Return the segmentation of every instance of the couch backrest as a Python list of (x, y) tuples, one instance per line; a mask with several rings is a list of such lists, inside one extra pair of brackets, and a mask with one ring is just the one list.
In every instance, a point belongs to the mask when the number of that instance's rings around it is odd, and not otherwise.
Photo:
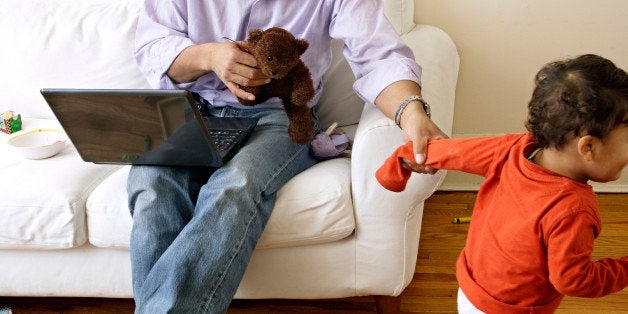
[(133, 43), (137, 17), (142, 1), (138, 0), (120, 1), (102, 0), (1, 0), (0, 11), (4, 13), (0, 21), (0, 44), (0, 57), (3, 61), (0, 66), (0, 108), (12, 109), (26, 117), (41, 118), (52, 118), (53, 116), (39, 93), (40, 88), (59, 88), (63, 87), (82, 88), (150, 88), (134, 61), (133, 52), (134, 47)]
[(408, 32), (413, 29), (415, 25), (414, 20), (414, 0), (383, 0), (385, 13), (388, 18), (391, 22), (399, 34), (404, 34)]
[[(13, 110), (31, 118), (54, 118), (38, 91), (42, 88), (151, 88), (135, 64), (133, 54), (134, 46), (133, 42), (138, 13), (143, 0), (1, 0), (0, 5), (2, 16), (0, 23), (0, 73), (0, 110)], [(354, 77), (341, 53), (341, 47), (337, 42), (334, 46), (335, 59), (325, 80), (326, 86), (319, 111), (324, 127), (336, 120), (342, 125), (357, 123), (364, 103), (351, 91)], [(413, 0), (384, 0), (385, 12), (399, 33), (404, 33), (413, 27)]]
[[(334, 122), (338, 122), (340, 126), (355, 124), (359, 122), (360, 117), (364, 103), (353, 91), (352, 88), (355, 78), (348, 64), (342, 54), (342, 46), (338, 41), (332, 45), (334, 57), (330, 68), (324, 78), (324, 92), (316, 109), (318, 115), (324, 128), (330, 125)], [(413, 19), (414, 13), (414, 0), (384, 0), (384, 9), (386, 15), (399, 34), (405, 34), (415, 27)]]

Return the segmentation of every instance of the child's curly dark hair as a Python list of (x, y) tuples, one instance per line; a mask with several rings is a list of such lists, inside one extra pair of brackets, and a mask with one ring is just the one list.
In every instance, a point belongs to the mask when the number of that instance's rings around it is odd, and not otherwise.
[(596, 55), (588, 54), (571, 59), (549, 63), (538, 72), (535, 78), (535, 89), (528, 106), (529, 112), (525, 125), (528, 131), (533, 134), (535, 141), (539, 146), (560, 148), (575, 136), (592, 135), (602, 139), (612, 130), (622, 123), (626, 123), (626, 119), (628, 112), (628, 76), (625, 71), (617, 67), (611, 61)]

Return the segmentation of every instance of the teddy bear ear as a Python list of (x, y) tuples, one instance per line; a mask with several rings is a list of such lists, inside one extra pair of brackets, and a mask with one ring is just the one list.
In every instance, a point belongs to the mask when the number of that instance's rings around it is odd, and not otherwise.
[(298, 54), (298, 55), (302, 55), (307, 49), (309, 47), (309, 43), (306, 40), (300, 39), (296, 41), (295, 51), (296, 50)]
[(252, 44), (256, 44), (261, 38), (263, 34), (263, 31), (259, 29), (255, 29), (250, 31), (248, 39), (248, 42)]

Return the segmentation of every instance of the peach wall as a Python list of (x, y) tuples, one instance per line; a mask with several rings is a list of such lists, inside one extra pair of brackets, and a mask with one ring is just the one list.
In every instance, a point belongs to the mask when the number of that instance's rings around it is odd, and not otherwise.
[[(434, 25), (446, 31), (458, 46), (461, 62), (456, 98), (453, 135), (460, 137), (500, 134), (524, 131), (523, 121), (526, 115), (526, 106), (533, 87), (532, 79), (543, 64), (553, 60), (588, 53), (600, 54), (614, 62), (620, 67), (628, 71), (628, 1), (622, 0), (515, 0), (511, 1), (497, 0), (415, 0), (415, 22)], [(478, 177), (456, 173), (450, 173), (441, 189), (448, 190), (476, 190), (482, 180)], [(602, 185), (594, 184), (597, 191), (628, 192), (628, 172), (627, 170), (619, 181)]]

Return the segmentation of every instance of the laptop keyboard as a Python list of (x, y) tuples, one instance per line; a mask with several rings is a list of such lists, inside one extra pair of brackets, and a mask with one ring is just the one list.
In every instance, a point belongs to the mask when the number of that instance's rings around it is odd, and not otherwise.
[(221, 150), (225, 150), (232, 146), (238, 137), (244, 132), (240, 129), (208, 129), (211, 137), (216, 147)]

